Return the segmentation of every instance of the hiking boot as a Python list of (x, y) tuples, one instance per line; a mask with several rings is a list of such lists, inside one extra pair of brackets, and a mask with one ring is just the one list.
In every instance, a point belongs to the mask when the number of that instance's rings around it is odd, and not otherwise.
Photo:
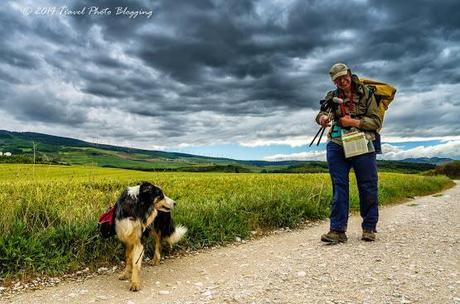
[(323, 234), (321, 237), (321, 241), (329, 243), (336, 244), (340, 242), (343, 243), (347, 242), (347, 237), (345, 233), (345, 232), (336, 231), (330, 230), (327, 234)]
[(370, 242), (375, 241), (376, 238), (375, 235), (374, 231), (370, 230), (363, 230), (361, 241), (362, 240)]

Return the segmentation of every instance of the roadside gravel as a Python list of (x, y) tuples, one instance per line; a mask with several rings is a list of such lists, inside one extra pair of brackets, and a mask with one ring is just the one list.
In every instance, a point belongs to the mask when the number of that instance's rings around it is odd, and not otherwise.
[(417, 198), (401, 205), (382, 208), (376, 243), (368, 243), (360, 240), (360, 217), (355, 215), (350, 218), (348, 243), (332, 246), (319, 242), (320, 235), (328, 230), (328, 222), (322, 222), (295, 231), (279, 231), (261, 239), (203, 251), (192, 255), (166, 260), (156, 267), (144, 266), (142, 272), (142, 290), (136, 293), (128, 291), (128, 281), (119, 281), (116, 274), (111, 271), (76, 282), (64, 281), (52, 287), (10, 295), (4, 294), (0, 298), (0, 303), (123, 303), (127, 304), (150, 303), (326, 303), (334, 304), (357, 303), (460, 303), (460, 183), (441, 194)]

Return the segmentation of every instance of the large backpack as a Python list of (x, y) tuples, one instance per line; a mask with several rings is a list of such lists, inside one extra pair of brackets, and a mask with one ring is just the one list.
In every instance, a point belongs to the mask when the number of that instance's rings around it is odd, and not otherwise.
[(375, 97), (379, 107), (379, 115), (382, 121), (382, 126), (383, 123), (385, 112), (388, 108), (390, 104), (393, 100), (396, 92), (396, 88), (386, 83), (375, 80), (360, 77), (359, 79), (362, 84), (367, 86), (373, 93)]

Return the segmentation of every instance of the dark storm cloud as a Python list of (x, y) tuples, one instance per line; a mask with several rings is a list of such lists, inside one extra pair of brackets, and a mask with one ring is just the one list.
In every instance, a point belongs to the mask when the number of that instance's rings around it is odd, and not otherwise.
[(94, 64), (100, 67), (105, 68), (122, 69), (128, 67), (124, 63), (120, 61), (101, 54), (95, 56), (93, 60), (92, 60)]
[(83, 89), (84, 92), (101, 97), (116, 98), (123, 98), (127, 96), (125, 92), (117, 90), (117, 88), (113, 87), (106, 83), (100, 82), (96, 83), (89, 83), (88, 86)]
[[(3, 38), (0, 44), (0, 81), (9, 87), (7, 99), (14, 101), (3, 105), (17, 118), (73, 125), (89, 119), (85, 111), (95, 109), (105, 112), (110, 109), (152, 120), (163, 118), (157, 129), (166, 135), (187, 134), (195, 122), (195, 114), (204, 111), (224, 117), (264, 117), (280, 111), (287, 116), (300, 110), (317, 109), (319, 100), (332, 86), (327, 73), (331, 64), (340, 61), (348, 63), (356, 73), (394, 83), (403, 96), (436, 90), (443, 93), (442, 100), (455, 105), (457, 93), (453, 89), (460, 81), (460, 6), (457, 1), (313, 1), (232, 1), (190, 0), (140, 1), (104, 0), (100, 1), (78, 0), (57, 4), (72, 10), (80, 10), (84, 7), (110, 8), (113, 13), (109, 16), (23, 16), (19, 8), (29, 7), (30, 3), (10, 1), (0, 12), (0, 32)], [(58, 82), (64, 82), (86, 97), (68, 103), (53, 95), (37, 94), (34, 99), (24, 96), (18, 84), (36, 86), (40, 84), (51, 87)], [(401, 125), (400, 135), (410, 135), (420, 121), (416, 116), (402, 112), (387, 121)], [(152, 18), (118, 16), (114, 13), (118, 7), (127, 7), (131, 10), (152, 10)], [(260, 136), (267, 138), (295, 135), (295, 130), (273, 131)], [(449, 119), (448, 136), (460, 128), (460, 123)], [(51, 6), (58, 1), (37, 1), (34, 6)], [(210, 136), (211, 124), (203, 123), (201, 131)], [(440, 122), (423, 121), (428, 131)], [(442, 135), (442, 129), (436, 129), (436, 135)], [(114, 124), (112, 133), (116, 136), (117, 128)], [(124, 135), (132, 131), (123, 130)]]
[[(444, 60), (439, 57), (444, 48), (458, 43), (460, 31), (459, 23), (460, 17), (459, 5), (457, 1), (442, 1), (438, 2), (428, 1), (405, 2), (401, 1), (373, 1), (371, 4), (377, 14), (383, 16), (381, 22), (369, 23), (363, 34), (362, 47), (356, 48), (356, 54), (351, 54), (347, 59), (350, 63), (357, 62), (359, 67), (367, 62), (380, 60), (390, 62), (384, 69), (362, 69), (363, 71), (376, 77), (380, 74), (387, 79), (399, 84), (410, 90), (419, 90), (415, 78), (428, 81), (430, 86), (445, 82), (451, 83), (453, 77), (458, 78), (460, 73), (458, 69), (452, 70), (452, 64), (459, 61), (459, 56), (454, 54), (450, 60)], [(447, 64), (451, 69), (444, 69)]]
[(9, 73), (2, 70), (0, 70), (0, 80), (1, 80), (7, 83), (4, 85), (16, 85), (21, 83), (21, 81), (17, 78), (9, 74)]
[(28, 69), (35, 69), (37, 66), (37, 61), (34, 57), (29, 55), (25, 53), (18, 52), (6, 46), (2, 46), (1, 53), (2, 54), (0, 60), (2, 62), (19, 68)]
[(84, 109), (67, 104), (64, 100), (57, 98), (51, 94), (42, 92), (25, 92), (23, 93), (18, 93), (16, 97), (12, 99), (0, 101), (2, 107), (9, 109), (12, 115), (19, 119), (32, 124), (35, 122), (58, 124), (63, 124), (71, 126), (79, 125), (83, 123), (88, 119)]

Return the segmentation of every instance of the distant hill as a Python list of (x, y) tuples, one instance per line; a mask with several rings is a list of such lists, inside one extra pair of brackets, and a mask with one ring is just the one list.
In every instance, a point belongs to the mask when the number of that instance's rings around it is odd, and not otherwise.
[(154, 156), (164, 156), (170, 158), (190, 157), (197, 158), (209, 159), (209, 157), (205, 157), (182, 153), (147, 150), (109, 145), (92, 143), (76, 139), (31, 132), (16, 132), (0, 130), (0, 146), (6, 146), (2, 149), (10, 148), (10, 152), (15, 152), (17, 153), (23, 151), (23, 148), (31, 148), (31, 143), (34, 141), (41, 144), (43, 151), (43, 147), (50, 149), (52, 152), (56, 151), (56, 147), (62, 147), (67, 146), (85, 148), (93, 148), (130, 153), (145, 153)]
[(430, 158), (422, 157), (424, 158), (408, 158), (401, 160), (401, 162), (420, 163), (424, 163), (438, 165), (445, 164), (445, 163), (453, 161), (453, 159), (447, 158), (432, 157)]
[(260, 167), (278, 166), (289, 166), (292, 162), (239, 161), (231, 159), (208, 157), (182, 153), (148, 150), (92, 143), (76, 139), (31, 132), (15, 132), (0, 130), (0, 152), (13, 152), (13, 157), (0, 159), (3, 162), (11, 162), (32, 163), (35, 148), (35, 161), (39, 163), (71, 164), (80, 165), (90, 165), (152, 171), (184, 171), (207, 172), (257, 172), (261, 171)]
[[(92, 143), (76, 139), (31, 132), (15, 132), (0, 130), (0, 152), (12, 152), (14, 157), (0, 157), (0, 162), (27, 163), (44, 163), (74, 165), (88, 165), (150, 171), (176, 171), (199, 172), (232, 172), (301, 173), (307, 173), (328, 172), (327, 162), (311, 161), (283, 161), (275, 162), (255, 160), (249, 161), (243, 161), (224, 158), (215, 158), (182, 153), (148, 150)], [(416, 173), (432, 169), (436, 166), (429, 162), (408, 159), (403, 162), (393, 161), (378, 161), (379, 169), (383, 171)]]

